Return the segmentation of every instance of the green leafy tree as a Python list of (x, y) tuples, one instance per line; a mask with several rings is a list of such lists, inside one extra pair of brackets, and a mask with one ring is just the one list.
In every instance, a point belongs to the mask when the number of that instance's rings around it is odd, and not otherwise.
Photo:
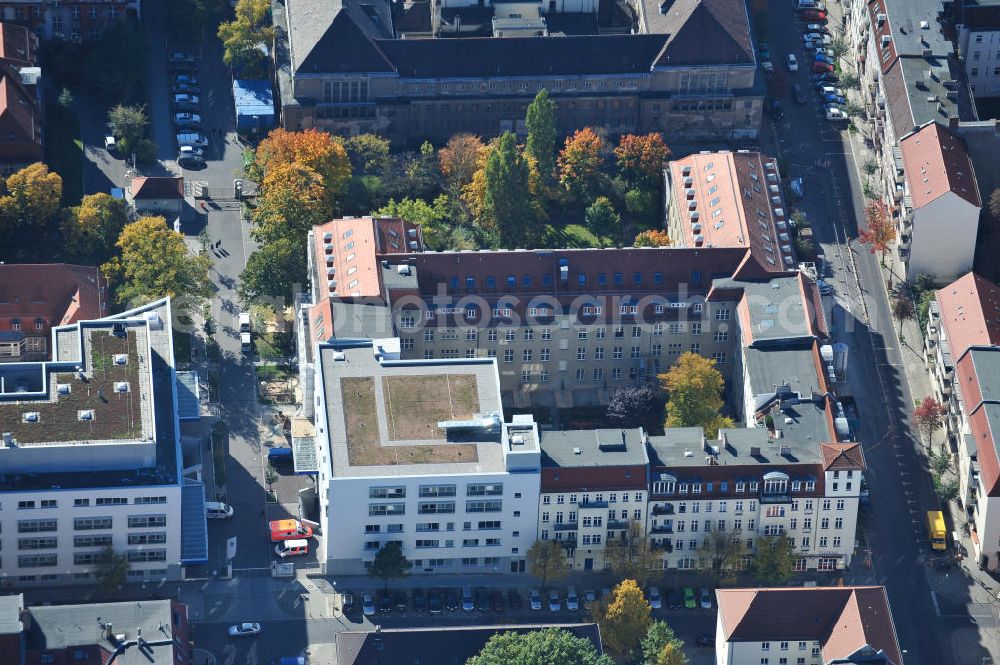
[(273, 485), (279, 481), (279, 475), (276, 469), (269, 463), (264, 467), (264, 481), (268, 488), (268, 493), (273, 492)]
[(541, 580), (543, 589), (545, 589), (548, 582), (560, 580), (568, 574), (566, 554), (561, 545), (555, 540), (538, 540), (531, 547), (527, 553), (527, 561), (530, 574)]
[(262, 48), (270, 45), (274, 41), (275, 30), (271, 23), (271, 9), (269, 0), (238, 0), (235, 7), (235, 18), (231, 21), (219, 23), (217, 34), (224, 47), (223, 60), (229, 66), (242, 70), (257, 71), (264, 56)]
[(640, 645), (640, 641), (647, 632), (652, 622), (651, 615), (651, 608), (635, 580), (627, 579), (619, 583), (614, 589), (611, 600), (607, 602), (595, 603), (594, 610), (595, 618), (600, 627), (602, 637), (609, 650), (620, 658), (627, 659)]
[(74, 99), (72, 92), (67, 88), (63, 87), (59, 95), (58, 99), (59, 105), (65, 108), (69, 108), (72, 106)]
[(997, 220), (1000, 220), (1000, 188), (996, 188), (991, 192), (988, 205), (989, 211), (992, 217)]
[(683, 641), (677, 638), (673, 630), (664, 621), (654, 621), (649, 627), (641, 641), (642, 655), (641, 665), (685, 665), (687, 661), (683, 651)]
[(282, 237), (260, 245), (248, 258), (246, 266), (240, 276), (239, 295), (242, 302), (249, 303), (262, 296), (290, 300), (295, 286), (304, 284), (307, 277), (306, 253), (302, 249), (301, 244), (292, 238)]
[(399, 201), (391, 200), (374, 214), (382, 216), (398, 217), (420, 226), (422, 231), (425, 244), (431, 249), (438, 251), (451, 249), (451, 230), (448, 224), (448, 219), (450, 215), (450, 201), (447, 195), (441, 194), (430, 204), (422, 199), (406, 198)]
[(120, 234), (128, 222), (128, 211), (125, 202), (104, 193), (86, 195), (78, 206), (70, 208), (64, 216), (61, 225), (64, 250), (70, 259), (79, 263), (90, 265), (102, 263), (110, 257)]
[(349, 137), (344, 140), (344, 145), (351, 163), (354, 173), (360, 175), (379, 175), (385, 170), (389, 163), (391, 145), (389, 140), (376, 134), (364, 133)]
[(610, 236), (620, 231), (621, 216), (616, 212), (612, 203), (607, 197), (600, 196), (585, 210), (584, 218), (587, 226), (597, 237)]
[(527, 108), (525, 124), (528, 132), (525, 151), (536, 163), (539, 175), (544, 184), (550, 184), (553, 180), (556, 163), (556, 142), (557, 136), (556, 113), (556, 103), (550, 99), (547, 89), (542, 89), (537, 94), (533, 101)]
[(174, 298), (184, 296), (197, 300), (207, 298), (212, 292), (208, 273), (212, 262), (203, 253), (195, 255), (189, 252), (183, 236), (168, 228), (163, 217), (142, 217), (127, 225), (120, 235), (117, 244), (120, 255), (113, 258), (101, 268), (115, 284), (116, 297), (119, 303), (145, 303), (167, 295)]
[(413, 565), (405, 556), (399, 542), (392, 541), (385, 544), (376, 554), (371, 566), (368, 571), (369, 576), (383, 581), (383, 589), (387, 589), (390, 580), (406, 577)]
[(107, 126), (120, 145), (119, 148), (123, 154), (130, 154), (144, 137), (149, 123), (149, 119), (144, 105), (138, 105), (128, 106), (119, 104), (109, 109)]
[(757, 581), (767, 585), (776, 585), (786, 582), (792, 577), (796, 557), (792, 542), (788, 536), (783, 534), (778, 536), (764, 536), (756, 540), (756, 552), (751, 561), (750, 572)]
[(0, 228), (5, 227), (21, 230), (41, 227), (54, 220), (59, 213), (62, 194), (62, 179), (57, 173), (50, 171), (45, 164), (38, 162), (27, 166), (12, 174), (2, 181), (2, 189), (0, 195)]
[(636, 219), (647, 223), (653, 220), (659, 212), (660, 192), (658, 189), (645, 190), (639, 189), (630, 189), (625, 192), (624, 202), (626, 211)]
[(658, 191), (663, 180), (664, 163), (670, 153), (659, 132), (652, 132), (644, 135), (626, 134), (621, 136), (615, 152), (620, 173), (625, 182), (632, 186), (654, 191)]
[(253, 212), (254, 226), (250, 232), (258, 242), (267, 243), (286, 237), (302, 243), (312, 227), (328, 221), (333, 214), (333, 202), (330, 191), (326, 187), (323, 179), (315, 169), (302, 163), (294, 162), (269, 169), (262, 184), (257, 207)]
[(632, 520), (619, 538), (610, 538), (606, 541), (605, 554), (607, 567), (623, 579), (633, 579), (641, 589), (656, 583), (662, 576), (659, 553), (653, 548), (649, 539), (645, 534), (643, 526), (640, 522)]
[(487, 642), (479, 653), (468, 660), (465, 665), (612, 665), (613, 661), (608, 656), (600, 656), (593, 645), (588, 639), (575, 636), (567, 631), (557, 628), (547, 628), (521, 633), (510, 631), (495, 634)]
[(111, 546), (107, 546), (96, 558), (96, 566), (94, 572), (99, 588), (107, 595), (113, 595), (121, 586), (126, 581), (130, 566), (126, 555), (122, 553), (117, 553)]
[(733, 426), (732, 419), (719, 415), (723, 402), (721, 395), (724, 388), (724, 380), (721, 374), (715, 367), (715, 361), (694, 353), (689, 352), (681, 355), (675, 365), (666, 373), (658, 376), (668, 395), (666, 427), (686, 427), (699, 426), (703, 428), (707, 437), (715, 439), (720, 428)]
[(479, 137), (471, 134), (462, 133), (454, 135), (449, 139), (445, 146), (438, 151), (438, 164), (446, 187), (453, 193), (461, 192), (462, 188), (469, 184), (485, 160), (484, 153), (486, 146)]
[(484, 212), (495, 228), (502, 246), (509, 248), (530, 246), (537, 233), (536, 225), (537, 217), (532, 204), (529, 186), (529, 169), (526, 161), (519, 151), (514, 133), (506, 132), (496, 141), (496, 146), (487, 159), (484, 170)]

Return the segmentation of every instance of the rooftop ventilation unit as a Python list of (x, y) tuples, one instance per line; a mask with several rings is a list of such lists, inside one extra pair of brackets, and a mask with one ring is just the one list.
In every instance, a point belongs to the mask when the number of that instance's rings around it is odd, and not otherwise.
[(477, 430), (494, 431), (499, 429), (502, 421), (498, 415), (492, 415), (474, 419), (467, 420), (439, 421), (436, 426), (443, 430)]
[(114, 364), (116, 365), (123, 366), (127, 364), (128, 358), (128, 354), (116, 354), (114, 357)]
[(407, 230), (407, 235), (412, 238), (416, 238), (417, 236), (417, 230), (413, 228)]
[(887, 35), (883, 35), (881, 38), (881, 47), (886, 48), (890, 45), (891, 41), (891, 37)]
[(115, 382), (114, 387), (115, 391), (119, 393), (124, 393), (129, 392), (129, 382)]
[(887, 18), (886, 14), (882, 13), (876, 14), (876, 18), (878, 26), (880, 26), (884, 24)]
[(578, 447), (573, 447), (572, 451), (574, 455), (582, 455), (582, 448)]
[(35, 423), (39, 422), (40, 418), (40, 412), (27, 412), (22, 414), (22, 423)]
[(2, 442), (5, 447), (13, 447), (15, 444), (15, 440), (12, 432), (2, 432)]
[(750, 455), (755, 457), (759, 457), (761, 454), (761, 448), (758, 446), (751, 446), (750, 449)]
[(513, 445), (524, 445), (525, 441), (523, 434), (517, 434), (510, 437), (510, 443)]
[(94, 410), (78, 410), (78, 420), (83, 421), (92, 421), (94, 418)]
[(694, 453), (690, 450), (685, 450), (684, 453), (684, 457), (686, 458), (690, 458), (694, 456)]
[(398, 275), (405, 276), (409, 276), (411, 273), (411, 266), (406, 264), (402, 264), (397, 267), (397, 271)]
[(346, 354), (342, 351), (337, 350), (333, 352), (333, 361), (346, 361)]
[(57, 393), (63, 395), (67, 395), (71, 393), (71, 384), (57, 384), (56, 389), (57, 389)]
[(417, 241), (409, 241), (408, 245), (410, 249), (415, 251), (418, 249), (418, 245)]

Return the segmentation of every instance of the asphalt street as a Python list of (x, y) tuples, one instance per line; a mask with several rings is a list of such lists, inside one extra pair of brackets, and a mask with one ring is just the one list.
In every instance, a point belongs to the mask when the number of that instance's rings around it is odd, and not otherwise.
[[(783, 121), (770, 120), (762, 138), (778, 147), (778, 152), (787, 162), (785, 175), (804, 178), (804, 198), (794, 206), (806, 212), (821, 251), (830, 263), (835, 291), (829, 311), (834, 340), (849, 344), (848, 385), (857, 405), (860, 427), (854, 436), (864, 444), (872, 503), (867, 529), (871, 559), (867, 576), (869, 550), (861, 549), (854, 560), (855, 576), (868, 577), (887, 588), (898, 636), (908, 665), (930, 665), (952, 661), (946, 633), (969, 622), (965, 619), (939, 620), (925, 573), (929, 554), (923, 522), (925, 511), (937, 507), (930, 476), (915, 448), (919, 445), (912, 417), (913, 399), (907, 384), (896, 326), (891, 317), (877, 257), (858, 241), (858, 226), (864, 219), (864, 198), (859, 178), (861, 137), (825, 120), (810, 81), (810, 57), (801, 47), (801, 30), (788, 30), (789, 5), (773, 4), (767, 21), (772, 60), (787, 78), (789, 94), (781, 100), (786, 112)], [(794, 53), (803, 65), (797, 73), (788, 72), (784, 65), (786, 53)], [(790, 95), (794, 83), (804, 87), (809, 102), (798, 105)]]

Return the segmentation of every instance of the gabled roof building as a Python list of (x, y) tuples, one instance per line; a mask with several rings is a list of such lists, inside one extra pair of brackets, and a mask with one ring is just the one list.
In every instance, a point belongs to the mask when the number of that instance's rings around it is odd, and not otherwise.
[(388, 1), (340, 0), (317, 5), (309, 0), (292, 0), (279, 8), (274, 20), (287, 36), (287, 59), (278, 60), (278, 78), (285, 129), (316, 127), (344, 134), (377, 132), (402, 145), (444, 140), (462, 130), (490, 137), (505, 131), (523, 132), (524, 109), (540, 89), (547, 88), (558, 105), (559, 127), (597, 126), (611, 133), (666, 130), (688, 139), (713, 137), (736, 139), (757, 136), (765, 85), (758, 78), (747, 7), (741, 0), (677, 0), (663, 5), (657, 0), (636, 0), (627, 7), (584, 0), (566, 0), (509, 11), (499, 4), (452, 0), (423, 7), (401, 3), (396, 11)]
[(720, 589), (716, 591), (718, 606), (716, 637), (717, 662), (721, 665), (758, 665), (769, 660), (775, 650), (786, 660), (831, 665), (901, 665), (903, 660), (884, 587), (809, 587), (742, 589)]

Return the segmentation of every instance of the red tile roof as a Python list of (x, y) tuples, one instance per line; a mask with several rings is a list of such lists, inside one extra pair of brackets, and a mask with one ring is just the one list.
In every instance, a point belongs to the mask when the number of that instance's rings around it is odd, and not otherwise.
[[(383, 296), (378, 255), (422, 250), (423, 242), (420, 229), (417, 225), (395, 218), (358, 217), (337, 219), (313, 228), (315, 248), (317, 283), (329, 297), (356, 297), (367, 298)], [(337, 283), (331, 289), (331, 280)]]
[(901, 654), (884, 587), (810, 587), (747, 589), (721, 589), (716, 591), (722, 628), (725, 639), (730, 642), (793, 641), (819, 641), (824, 663), (848, 657), (866, 646), (882, 652), (895, 664), (901, 664)]
[(1000, 287), (978, 275), (970, 272), (935, 293), (940, 310), (941, 322), (954, 359), (960, 358), (970, 346), (1000, 344)]
[(863, 471), (866, 467), (864, 454), (860, 443), (820, 443), (820, 447), (824, 462), (824, 471), (835, 470), (854, 470)]
[[(697, 153), (669, 162), (672, 195), (682, 219), (683, 238), (676, 239), (684, 247), (748, 247), (764, 273), (783, 272), (794, 268), (794, 258), (785, 217), (787, 212), (782, 201), (776, 160), (756, 152), (713, 152)], [(698, 221), (689, 223), (688, 212), (698, 212)]]
[(915, 209), (925, 206), (948, 192), (952, 192), (974, 206), (981, 207), (981, 201), (972, 163), (962, 139), (937, 122), (929, 122), (916, 131), (902, 138), (899, 142), (911, 198)]
[[(20, 319), (22, 331), (28, 334), (48, 336), (50, 327), (70, 324), (80, 320), (96, 319), (108, 315), (107, 286), (98, 269), (94, 267), (65, 264), (0, 264), (0, 331), (12, 331), (14, 319)], [(36, 320), (43, 322), (43, 329), (35, 329)]]
[(148, 177), (133, 177), (130, 184), (130, 191), (133, 199), (184, 199), (184, 185), (182, 177), (152, 176)]

